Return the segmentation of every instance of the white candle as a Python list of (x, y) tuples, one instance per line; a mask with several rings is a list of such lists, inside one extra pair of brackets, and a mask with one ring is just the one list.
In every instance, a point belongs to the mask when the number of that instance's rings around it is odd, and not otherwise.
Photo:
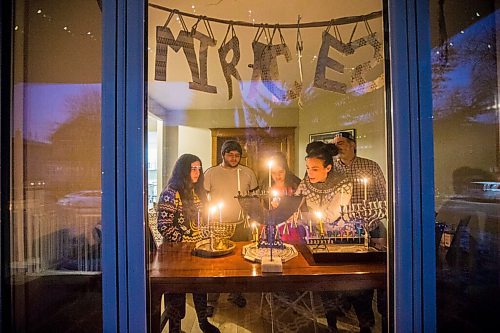
[(367, 184), (368, 180), (365, 178), (362, 179), (362, 180), (364, 184), (364, 200), (367, 201)]
[(209, 217), (215, 213), (217, 209), (217, 206), (212, 206), (209, 211)]
[(221, 201), (218, 205), (219, 213), (219, 222), (222, 222), (222, 212), (221, 214), (223, 204)]
[(268, 177), (269, 189), (269, 192), (271, 188), (272, 178), (271, 176), (272, 170), (273, 161), (272, 160), (268, 162), (269, 173)]
[(242, 193), (241, 192), (241, 188), (240, 175), (240, 168), (238, 168), (237, 171), (237, 186), (238, 194)]
[(312, 223), (310, 218), (309, 221), (309, 231), (312, 235)]
[(199, 230), (200, 228), (200, 210), (198, 210), (197, 215), (197, 226)]

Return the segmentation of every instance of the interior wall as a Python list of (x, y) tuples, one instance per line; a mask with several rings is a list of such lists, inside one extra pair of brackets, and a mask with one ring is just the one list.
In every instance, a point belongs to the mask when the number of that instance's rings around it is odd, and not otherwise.
[(299, 122), (301, 126), (298, 129), (298, 140), (297, 159), (299, 162), (299, 175), (305, 173), (305, 163), (304, 158), (306, 145), (309, 141), (309, 134), (334, 131), (346, 129), (355, 129), (357, 138), (357, 155), (361, 157), (372, 159), (380, 165), (387, 179), (385, 111), (385, 89), (378, 89), (376, 91), (359, 96), (345, 95), (334, 94), (336, 98), (320, 98), (312, 99), (306, 107), (299, 112)]
[(164, 145), (163, 152), (164, 172), (163, 177), (164, 181), (167, 181), (175, 161), (172, 156), (178, 157), (183, 153), (191, 153), (199, 156), (206, 170), (211, 164), (211, 149), (212, 149), (210, 128), (229, 128), (262, 127), (262, 122), (268, 127), (299, 127), (299, 111), (297, 108), (275, 109), (266, 114), (265, 120), (257, 115), (264, 113), (253, 110), (245, 110), (241, 109), (229, 110), (215, 110), (211, 109), (199, 110), (190, 110), (179, 112), (165, 110), (157, 106), (151, 110), (156, 116), (161, 115), (164, 123), (169, 125), (164, 127)]
[(210, 147), (211, 137), (211, 132), (209, 129), (199, 128), (184, 126), (179, 126), (179, 132), (178, 130), (179, 139), (178, 154), (179, 156), (185, 153), (193, 154), (197, 156), (201, 159), (204, 170), (211, 166), (211, 151)]

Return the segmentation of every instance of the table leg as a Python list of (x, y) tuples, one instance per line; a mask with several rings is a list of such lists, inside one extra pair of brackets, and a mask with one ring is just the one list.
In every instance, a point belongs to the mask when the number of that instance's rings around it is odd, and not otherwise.
[(151, 290), (151, 304), (150, 317), (151, 329), (151, 333), (161, 333), (162, 329), (163, 329), (161, 321), (161, 305), (162, 293), (157, 291)]

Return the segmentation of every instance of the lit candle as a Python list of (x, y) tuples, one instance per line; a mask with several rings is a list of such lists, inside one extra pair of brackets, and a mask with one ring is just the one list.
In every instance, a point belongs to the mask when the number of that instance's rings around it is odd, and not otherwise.
[(200, 211), (198, 208), (197, 217), (197, 226), (199, 230), (200, 228)]
[(207, 225), (209, 225), (210, 221), (210, 219), (211, 207), (208, 207), (207, 220)]
[(237, 184), (238, 196), (241, 192), (241, 188), (240, 175), (240, 168), (238, 168), (237, 171)]
[(254, 242), (258, 242), (258, 232), (257, 225), (256, 223), (252, 223), (252, 238)]
[(223, 204), (221, 201), (218, 205), (219, 215), (219, 222), (222, 222), (222, 212), (221, 214)]
[(269, 190), (271, 189), (272, 177), (271, 177), (273, 161), (271, 159), (268, 163), (269, 173), (268, 180), (269, 186)]
[(208, 215), (208, 218), (207, 225), (210, 221), (210, 216), (215, 213), (215, 212), (217, 209), (217, 207), (215, 206), (211, 206), (213, 207), (210, 207)]
[(309, 221), (309, 231), (312, 235), (312, 223), (310, 218)]
[(322, 218), (322, 213), (318, 211), (316, 212), (315, 213), (318, 219), (318, 223), (320, 228), (320, 235), (323, 235), (324, 234)]
[(365, 178), (362, 179), (362, 180), (364, 184), (364, 200), (367, 201), (367, 184), (368, 180)]

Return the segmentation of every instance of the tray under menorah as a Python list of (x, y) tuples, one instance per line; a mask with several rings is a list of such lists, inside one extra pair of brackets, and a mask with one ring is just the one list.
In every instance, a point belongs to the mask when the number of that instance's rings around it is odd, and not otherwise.
[(325, 263), (348, 262), (386, 262), (386, 258), (387, 252), (372, 246), (367, 246), (363, 244), (351, 243), (331, 243), (323, 242), (325, 243), (306, 244), (304, 245), (307, 251), (314, 263)]

